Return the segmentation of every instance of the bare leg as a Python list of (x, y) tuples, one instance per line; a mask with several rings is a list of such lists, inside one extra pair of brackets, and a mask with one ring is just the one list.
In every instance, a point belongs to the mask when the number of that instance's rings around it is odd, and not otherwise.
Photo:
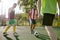
[(45, 28), (51, 40), (57, 40), (57, 39), (56, 35), (55, 35), (52, 27), (50, 26), (45, 26)]
[(35, 25), (34, 23), (32, 29), (35, 29)]
[(35, 26), (34, 24), (31, 24), (31, 32), (33, 35)]

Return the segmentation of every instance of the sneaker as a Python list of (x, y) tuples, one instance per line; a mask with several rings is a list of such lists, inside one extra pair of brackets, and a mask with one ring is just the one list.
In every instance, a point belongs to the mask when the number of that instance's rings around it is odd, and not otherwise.
[(16, 36), (18, 34), (16, 32), (12, 34)]
[(34, 34), (34, 30), (31, 30), (31, 34)]
[(3, 34), (4, 35), (8, 35), (5, 31)]

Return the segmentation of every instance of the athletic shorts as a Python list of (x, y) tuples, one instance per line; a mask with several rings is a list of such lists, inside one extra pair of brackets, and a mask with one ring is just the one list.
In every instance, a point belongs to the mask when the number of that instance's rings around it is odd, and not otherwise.
[(14, 19), (10, 19), (9, 21), (9, 25), (14, 25), (15, 24), (15, 20)]
[(30, 23), (32, 24), (36, 24), (36, 20), (34, 19), (30, 19)]
[(53, 14), (45, 13), (43, 17), (43, 20), (42, 25), (45, 26), (52, 26), (54, 17), (56, 15)]

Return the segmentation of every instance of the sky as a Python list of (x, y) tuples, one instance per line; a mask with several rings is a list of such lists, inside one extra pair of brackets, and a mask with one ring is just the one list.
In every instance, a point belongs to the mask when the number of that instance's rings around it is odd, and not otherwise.
[[(6, 18), (8, 18), (8, 10), (11, 6), (12, 8), (13, 3), (17, 3), (19, 1), (17, 0), (1, 0), (0, 5), (0, 15), (6, 15)], [(20, 10), (18, 4), (17, 7), (15, 9), (15, 13), (23, 13), (23, 9)]]

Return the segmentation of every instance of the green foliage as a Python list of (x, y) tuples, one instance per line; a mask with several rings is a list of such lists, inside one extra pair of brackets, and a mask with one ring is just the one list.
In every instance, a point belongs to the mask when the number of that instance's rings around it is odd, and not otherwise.
[(26, 13), (28, 13), (30, 9), (34, 7), (34, 6), (37, 1), (38, 0), (19, 0), (18, 2), (20, 6), (20, 7), (24, 6), (24, 9)]
[(15, 18), (17, 21), (17, 25), (22, 24), (24, 24), (26, 20), (28, 23), (29, 17), (28, 19), (28, 14), (27, 13), (23, 13), (21, 14), (17, 14), (16, 13)]

